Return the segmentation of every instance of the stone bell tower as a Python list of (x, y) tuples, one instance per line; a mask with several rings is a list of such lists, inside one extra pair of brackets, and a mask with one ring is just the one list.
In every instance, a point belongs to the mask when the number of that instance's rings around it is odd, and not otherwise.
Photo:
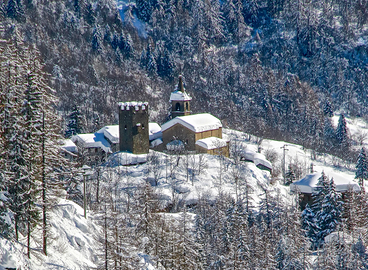
[(192, 98), (187, 94), (184, 87), (183, 80), (182, 76), (180, 74), (179, 78), (179, 82), (175, 89), (175, 91), (171, 93), (170, 97), (171, 109), (171, 118), (174, 118), (178, 116), (182, 116), (189, 115), (191, 114), (190, 107), (190, 102)]
[(119, 102), (119, 145), (120, 151), (128, 151), (134, 154), (144, 154), (149, 152), (149, 126), (148, 121), (149, 117), (148, 110), (148, 102)]

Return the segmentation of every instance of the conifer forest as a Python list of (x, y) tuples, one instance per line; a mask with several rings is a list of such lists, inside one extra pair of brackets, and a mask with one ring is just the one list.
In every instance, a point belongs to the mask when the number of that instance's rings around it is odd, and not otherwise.
[[(368, 164), (366, 148), (368, 138), (368, 0), (0, 0), (0, 269), (150, 269), (212, 269), (216, 270), (239, 269), (368, 269)], [(144, 162), (121, 167), (116, 159), (106, 156), (91, 163), (88, 150), (78, 147), (78, 153), (69, 157), (60, 150), (63, 141), (79, 134), (92, 134), (106, 126), (119, 124), (118, 103), (132, 100), (149, 102), (149, 121), (163, 124), (170, 119), (170, 95), (175, 89), (180, 75), (191, 99), (192, 113), (209, 113), (221, 120), (224, 133), (229, 139), (230, 156), (201, 154), (182, 150), (171, 153), (150, 150)], [(293, 183), (316, 171), (320, 174), (307, 203), (302, 203), (304, 194), (289, 191)], [(60, 238), (55, 215), (65, 206), (60, 218), (71, 221), (71, 228), (77, 228), (84, 236)], [(269, 171), (244, 161), (244, 150), (254, 149), (273, 165)], [(358, 190), (350, 186), (341, 192), (339, 179), (328, 174), (330, 170), (351, 178)], [(72, 256), (68, 250), (70, 245), (81, 252)], [(83, 222), (76, 222), (76, 215), (84, 215)], [(63, 258), (65, 265), (58, 261), (56, 257)]]

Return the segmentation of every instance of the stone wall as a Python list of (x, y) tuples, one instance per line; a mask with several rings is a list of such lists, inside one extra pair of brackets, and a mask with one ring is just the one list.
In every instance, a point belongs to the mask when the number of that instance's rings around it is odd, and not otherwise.
[(178, 140), (182, 141), (185, 145), (185, 149), (191, 151), (195, 151), (196, 133), (191, 130), (179, 124), (177, 124), (164, 131), (162, 136), (164, 148), (166, 149), (166, 145), (170, 142), (174, 140)]
[(119, 129), (120, 151), (128, 151), (134, 154), (143, 154), (149, 152), (149, 132), (148, 117), (149, 119), (148, 110), (148, 105), (146, 105), (143, 111), (141, 106), (138, 106), (139, 110), (135, 110), (135, 106), (131, 106), (129, 109), (121, 110), (119, 106)]

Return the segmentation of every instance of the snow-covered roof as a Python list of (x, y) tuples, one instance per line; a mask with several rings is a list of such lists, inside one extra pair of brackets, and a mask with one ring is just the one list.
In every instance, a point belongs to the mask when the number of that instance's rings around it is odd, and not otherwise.
[(210, 114), (206, 113), (201, 113), (203, 114), (197, 114), (185, 116), (176, 117), (162, 125), (162, 127), (161, 131), (163, 132), (168, 129), (177, 124), (180, 124), (191, 130), (195, 132), (202, 132), (210, 130), (214, 130), (219, 128), (222, 127), (221, 121), (217, 118)]
[(147, 162), (147, 154), (134, 154), (127, 152), (117, 152), (110, 157), (109, 160), (112, 161), (112, 164), (121, 165), (134, 165), (143, 163)]
[(170, 96), (170, 102), (173, 101), (190, 101), (192, 99), (184, 90), (184, 92), (177, 90), (173, 92), (172, 92)]
[(148, 102), (141, 102), (136, 101), (132, 101), (128, 102), (119, 102), (118, 104), (121, 110), (129, 110), (134, 108), (137, 112), (141, 107), (143, 111), (144, 110), (147, 108), (148, 104)]
[(97, 131), (97, 133), (101, 133), (104, 134), (105, 137), (113, 143), (119, 143), (119, 125), (109, 125), (111, 126), (106, 126)]
[(253, 161), (256, 166), (260, 165), (264, 165), (263, 166), (272, 170), (272, 166), (271, 162), (268, 161), (265, 156), (259, 153), (255, 153), (254, 157), (253, 155), (254, 160)]
[(78, 142), (82, 143), (84, 148), (100, 148), (107, 153), (112, 152), (110, 147), (110, 143), (106, 140), (103, 133), (90, 133), (88, 134), (79, 134), (72, 137), (71, 139), (74, 143)]
[[(321, 172), (310, 174), (307, 175), (302, 179), (295, 182), (290, 185), (290, 190), (293, 191), (298, 191), (304, 193), (312, 193), (315, 191), (318, 186), (317, 185), (321, 176)], [(350, 178), (352, 179), (347, 179), (347, 178), (335, 173), (331, 172), (329, 172), (326, 176), (334, 179), (334, 182), (336, 186), (336, 190), (340, 192), (344, 192), (350, 189), (357, 192), (360, 191), (360, 187), (357, 183), (353, 181), (353, 177)]]
[(154, 147), (155, 147), (163, 143), (162, 139), (160, 138), (158, 138), (156, 139), (151, 142), (151, 146)]
[(162, 137), (161, 126), (160, 128), (159, 124), (152, 122), (153, 123), (149, 123), (149, 140), (151, 141)]
[(62, 140), (60, 143), (61, 148), (69, 152), (73, 153), (77, 153), (78, 151), (77, 147), (71, 139), (64, 139), (66, 140)]
[(256, 152), (252, 150), (248, 149), (243, 149), (245, 150), (242, 150), (240, 154), (241, 156), (242, 157), (247, 160), (254, 162), (254, 158), (256, 154)]
[(196, 141), (196, 145), (197, 145), (208, 150), (210, 150), (227, 146), (227, 142), (226, 140), (215, 137), (208, 137), (210, 138), (201, 139)]

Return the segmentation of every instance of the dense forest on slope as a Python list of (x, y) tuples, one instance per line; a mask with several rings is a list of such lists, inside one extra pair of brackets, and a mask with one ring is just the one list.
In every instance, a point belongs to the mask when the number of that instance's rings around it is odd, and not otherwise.
[(8, 37), (19, 28), (26, 42), (35, 43), (40, 50), (46, 64), (46, 70), (52, 74), (51, 86), (56, 89), (60, 99), (59, 110), (65, 118), (76, 104), (85, 118), (84, 132), (90, 132), (103, 125), (116, 122), (116, 103), (121, 100), (144, 99), (151, 103), (152, 119), (162, 122), (166, 119), (168, 94), (173, 88), (178, 74), (184, 75), (188, 91), (194, 97), (192, 107), (194, 112), (209, 111), (224, 121), (225, 125), (265, 137), (288, 140), (321, 150), (333, 151), (338, 142), (329, 117), (333, 108), (354, 116), (365, 116), (367, 99), (365, 92), (366, 70), (366, 31), (368, 10), (366, 1), (361, 0), (349, 1), (299, 1), (215, 0), (204, 1), (184, 0), (155, 0), (130, 2), (120, 1), (120, 13), (113, 0), (34, 1), (30, 0), (2, 0), (2, 17)]

